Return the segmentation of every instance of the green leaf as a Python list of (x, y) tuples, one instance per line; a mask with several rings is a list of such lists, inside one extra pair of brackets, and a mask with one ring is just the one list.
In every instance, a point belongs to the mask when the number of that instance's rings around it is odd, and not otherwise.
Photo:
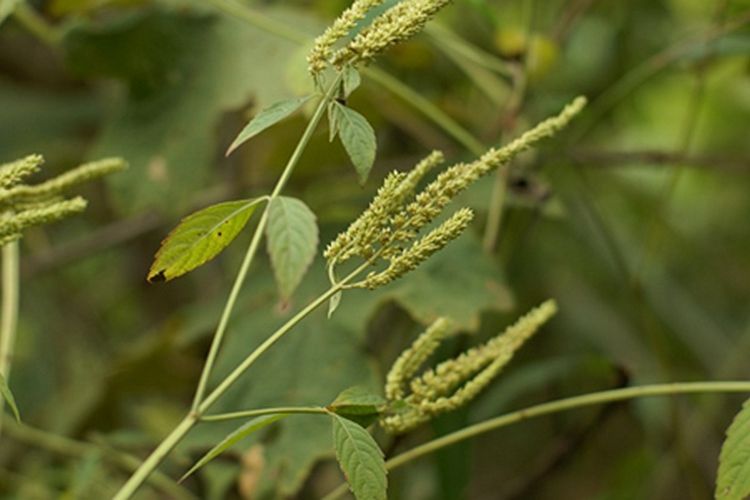
[(330, 298), (329, 303), (327, 314), (327, 317), (330, 319), (340, 304), (343, 292), (339, 291)]
[(16, 419), (16, 420), (20, 422), (20, 414), (17, 407), (15, 400), (12, 393), (9, 388), (5, 379), (1, 373), (0, 376), (0, 392), (3, 398), (7, 403), (10, 408)]
[(226, 151), (227, 156), (240, 146), (253, 137), (289, 116), (301, 108), (313, 95), (308, 95), (303, 97), (293, 98), (277, 102), (262, 110), (246, 125)]
[(187, 478), (196, 471), (238, 442), (259, 430), (287, 416), (283, 414), (278, 415), (264, 416), (253, 419), (247, 422), (233, 432), (228, 435), (210, 450), (180, 478), (180, 482)]
[(360, 183), (364, 184), (374, 163), (377, 145), (373, 128), (361, 114), (336, 102), (335, 108), (336, 122), (340, 139), (358, 174)]
[(327, 110), (327, 114), (329, 130), (329, 142), (333, 141), (337, 135), (339, 131), (339, 127), (337, 115), (337, 103), (333, 101), (328, 104)]
[(733, 421), (727, 431), (727, 437), (723, 444), (720, 455), (717, 482), (715, 496), (717, 500), (742, 500), (750, 496), (750, 399), (744, 403), (742, 408)]
[(326, 408), (336, 414), (353, 421), (364, 427), (366, 427), (375, 421), (380, 414), (381, 409), (386, 404), (386, 400), (382, 397), (361, 386), (354, 386), (341, 392), (331, 404)]
[(333, 436), (337, 459), (357, 500), (386, 500), (387, 482), (385, 465), (382, 452), (373, 438), (364, 428), (352, 421), (333, 414)]
[(359, 73), (356, 69), (351, 66), (346, 66), (343, 70), (342, 87), (343, 85), (344, 96), (347, 98), (360, 86), (361, 82), (361, 77)]
[(147, 278), (150, 283), (172, 280), (202, 265), (215, 257), (230, 244), (244, 227), (257, 207), (265, 198), (254, 199), (225, 202), (210, 206), (192, 214), (182, 220), (178, 226), (174, 228), (164, 240), (155, 257)]
[(279, 290), (282, 297), (286, 299), (294, 292), (315, 257), (318, 243), (318, 230), (314, 213), (300, 200), (289, 197), (277, 197), (272, 202), (269, 208), (269, 217), (266, 230), (268, 250)]

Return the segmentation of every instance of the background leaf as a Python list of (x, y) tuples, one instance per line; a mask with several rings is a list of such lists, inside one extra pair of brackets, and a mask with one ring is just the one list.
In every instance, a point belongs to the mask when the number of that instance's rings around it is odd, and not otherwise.
[(337, 415), (333, 415), (333, 436), (337, 459), (357, 500), (385, 500), (387, 496), (387, 479), (383, 453), (369, 432), (358, 424)]
[(374, 130), (365, 117), (359, 113), (339, 103), (335, 103), (335, 122), (340, 139), (356, 170), (361, 184), (365, 183), (368, 177), (376, 156), (377, 143)]
[(191, 475), (196, 471), (240, 441), (261, 429), (289, 415), (280, 414), (260, 417), (250, 420), (228, 435), (211, 449), (182, 476), (181, 481)]
[(11, 15), (16, 6), (24, 0), (0, 0), (0, 25), (5, 21), (7, 17)]
[(215, 257), (230, 244), (244, 227), (263, 198), (251, 200), (240, 200), (221, 203), (205, 208), (186, 217), (166, 237), (156, 255), (148, 275), (148, 282), (168, 281), (182, 275), (202, 265)]
[(315, 214), (301, 201), (295, 198), (279, 196), (273, 200), (269, 209), (269, 216), (266, 230), (268, 249), (280, 293), (283, 298), (289, 298), (301, 281), (310, 265), (315, 257), (318, 243), (318, 231)]
[(312, 96), (309, 95), (301, 97), (288, 99), (274, 103), (274, 104), (260, 111), (243, 129), (229, 147), (226, 153), (228, 155), (251, 138), (289, 116), (302, 107)]
[(716, 489), (716, 498), (722, 500), (742, 500), (750, 496), (750, 400), (747, 400), (727, 431), (726, 439), (723, 444), (720, 456)]
[(10, 408), (17, 421), (20, 421), (20, 414), (17, 407), (13, 394), (8, 386), (4, 376), (0, 373), (0, 393), (7, 404)]

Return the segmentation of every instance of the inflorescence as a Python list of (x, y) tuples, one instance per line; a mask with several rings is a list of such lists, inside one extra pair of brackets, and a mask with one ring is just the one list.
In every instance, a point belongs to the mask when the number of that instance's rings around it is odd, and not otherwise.
[(395, 172), (389, 174), (369, 206), (348, 228), (329, 244), (324, 253), (333, 280), (335, 266), (356, 257), (375, 265), (381, 259), (388, 263), (384, 270), (373, 271), (362, 281), (347, 286), (373, 289), (385, 285), (409, 272), (462, 233), (473, 219), (473, 212), (467, 208), (460, 209), (436, 227), (420, 238), (418, 233), (439, 216), (448, 203), (477, 179), (504, 164), (542, 139), (553, 135), (565, 126), (585, 106), (586, 98), (578, 97), (557, 116), (548, 119), (503, 147), (491, 149), (474, 162), (457, 164), (443, 171), (419, 193), (414, 194), (421, 179), (444, 160), (442, 153), (433, 152), (420, 162), (409, 173)]
[(361, 23), (369, 12), (382, 4), (384, 0), (355, 0), (349, 8), (344, 11), (324, 33), (315, 40), (315, 44), (308, 57), (309, 72), (316, 77), (331, 65), (339, 70), (348, 65), (366, 64), (392, 46), (408, 39), (421, 31), (427, 22), (441, 9), (452, 0), (403, 0), (376, 17), (369, 25), (363, 28), (350, 39), (346, 40), (340, 48), (334, 48), (338, 43), (350, 36), (351, 32)]
[(29, 176), (39, 171), (43, 158), (39, 155), (32, 155), (7, 164), (0, 165), (0, 246), (20, 238), (23, 230), (29, 227), (52, 222), (86, 209), (86, 201), (79, 196), (67, 200), (62, 197), (64, 191), (78, 184), (124, 169), (127, 165), (122, 159), (114, 158), (87, 163), (47, 181), (34, 185), (20, 184)]
[(396, 360), (386, 378), (385, 392), (389, 410), (380, 417), (380, 424), (389, 433), (403, 433), (429, 420), (439, 414), (453, 410), (465, 405), (475, 397), (496, 377), (517, 351), (557, 310), (555, 301), (546, 301), (513, 324), (501, 334), (482, 345), (468, 350), (457, 357), (443, 362), (415, 377), (416, 373), (434, 352), (450, 331), (450, 323), (444, 318), (438, 319)]

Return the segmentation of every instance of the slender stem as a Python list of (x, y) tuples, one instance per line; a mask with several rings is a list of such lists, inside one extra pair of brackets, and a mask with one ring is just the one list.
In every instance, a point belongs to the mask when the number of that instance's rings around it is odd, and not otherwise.
[[(540, 416), (583, 407), (642, 397), (698, 393), (750, 393), (750, 381), (722, 381), (720, 382), (687, 382), (649, 385), (603, 391), (558, 400), (532, 406), (472, 425), (423, 444), (396, 456), (385, 462), (386, 468), (392, 470), (418, 458), (462, 441), (509, 425)], [(334, 500), (347, 492), (347, 485), (343, 484), (326, 496), (323, 500)]]
[(233, 412), (203, 416), (200, 420), (205, 422), (216, 421), (221, 421), (237, 419), (244, 419), (250, 417), (254, 417), (266, 415), (291, 414), (328, 414), (329, 412), (326, 408), (320, 407), (279, 407), (275, 408), (268, 408)]
[(125, 500), (131, 498), (136, 491), (151, 475), (168, 454), (183, 438), (195, 424), (198, 418), (197, 414), (192, 412), (184, 418), (136, 470), (133, 474), (113, 498), (113, 500)]
[[(19, 244), (17, 240), (2, 246), (2, 302), (1, 306), (2, 316), (0, 320), (0, 373), (7, 382), (9, 378), (13, 355), (16, 334), (19, 309)], [(4, 399), (0, 397), (0, 432), (2, 428), (2, 412), (4, 404)]]
[(302, 155), (325, 111), (327, 106), (337, 89), (341, 79), (341, 74), (339, 74), (320, 101), (293, 153), (289, 159), (268, 200), (244, 258), (223, 311), (208, 354), (198, 385), (193, 402), (192, 408), (195, 412), (201, 403), (205, 394), (208, 382), (220, 348), (230, 317), (250, 267), (259, 247), (268, 219), (270, 206), (283, 189)]
[[(103, 444), (96, 444), (78, 441), (70, 438), (50, 433), (19, 423), (9, 421), (6, 428), (9, 436), (28, 445), (44, 449), (53, 453), (74, 457), (84, 457), (95, 451), (103, 451), (105, 459), (127, 471), (132, 472), (136, 470), (140, 464), (140, 459), (130, 454), (110, 448)], [(153, 475), (149, 478), (149, 482), (171, 498), (182, 499), (194, 499), (194, 495), (159, 471), (155, 471)]]
[(318, 307), (344, 288), (346, 284), (371, 264), (367, 262), (356, 269), (339, 283), (333, 286), (306, 306), (290, 319), (270, 336), (237, 366), (202, 402), (196, 411), (199, 415), (203, 414), (237, 381), (252, 364), (305, 317)]
[(449, 135), (473, 154), (479, 156), (484, 153), (486, 147), (474, 136), (439, 108), (420, 94), (391, 75), (380, 69), (373, 67), (361, 69), (362, 74), (403, 100), (428, 118), (445, 131)]

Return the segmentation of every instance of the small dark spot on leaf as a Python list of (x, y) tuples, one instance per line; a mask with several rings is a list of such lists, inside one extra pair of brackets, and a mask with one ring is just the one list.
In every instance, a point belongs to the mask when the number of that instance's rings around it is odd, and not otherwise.
[(336, 102), (337, 102), (343, 106), (347, 106), (347, 101), (345, 98), (339, 97), (340, 98), (336, 98)]
[(218, 233), (217, 231), (217, 236), (220, 237), (222, 236), (222, 232), (220, 230)]
[(148, 277), (147, 282), (152, 283), (162, 282), (166, 281), (165, 270), (164, 270), (159, 271), (159, 272)]

